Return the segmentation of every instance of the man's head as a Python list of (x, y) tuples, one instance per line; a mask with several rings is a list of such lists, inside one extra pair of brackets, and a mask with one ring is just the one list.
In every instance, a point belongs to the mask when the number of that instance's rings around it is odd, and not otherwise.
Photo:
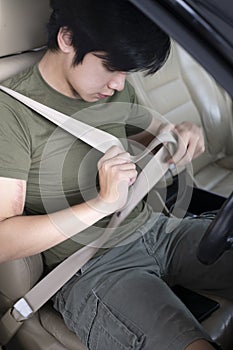
[(156, 72), (164, 63), (168, 55), (170, 48), (170, 41), (168, 36), (143, 14), (132, 4), (127, 0), (51, 0), (51, 6), (53, 10), (48, 26), (49, 37), (48, 46), (50, 50), (59, 50), (57, 39), (60, 28), (66, 28), (71, 34), (71, 43), (75, 52), (73, 64), (77, 65), (82, 62), (85, 56), (89, 53), (93, 53), (102, 59), (108, 70), (113, 71), (126, 72), (143, 70), (150, 74)]

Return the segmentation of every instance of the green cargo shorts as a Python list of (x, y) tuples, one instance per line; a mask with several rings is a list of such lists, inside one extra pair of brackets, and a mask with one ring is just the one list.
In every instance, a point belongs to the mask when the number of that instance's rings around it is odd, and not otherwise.
[[(113, 248), (104, 254), (89, 261), (54, 297), (54, 307), (61, 313), (68, 328), (77, 334), (88, 349), (93, 350), (166, 350), (170, 349), (181, 350), (194, 341), (200, 339), (211, 341), (199, 323), (190, 312), (171, 290), (171, 286), (178, 284), (193, 290), (202, 291), (232, 299), (233, 293), (233, 252), (226, 252), (214, 265), (206, 266), (200, 263), (196, 257), (196, 248), (210, 221), (206, 219), (186, 218), (182, 220), (168, 218), (162, 215), (155, 215), (137, 232), (141, 237), (130, 243)], [(217, 344), (213, 344), (215, 348), (220, 349)]]

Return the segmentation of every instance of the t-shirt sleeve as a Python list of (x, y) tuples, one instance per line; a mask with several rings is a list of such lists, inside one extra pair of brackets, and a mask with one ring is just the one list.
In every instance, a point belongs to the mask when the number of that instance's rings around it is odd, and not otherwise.
[(128, 136), (134, 135), (143, 130), (146, 130), (151, 123), (152, 119), (152, 115), (150, 109), (145, 106), (142, 105), (139, 100), (134, 89), (131, 84), (127, 81), (128, 94), (129, 92), (131, 105), (131, 110), (128, 117), (126, 131)]
[(22, 122), (22, 118), (8, 105), (0, 102), (0, 124), (1, 122), (0, 131), (0, 177), (6, 177), (27, 180), (30, 166), (30, 139), (26, 124)]

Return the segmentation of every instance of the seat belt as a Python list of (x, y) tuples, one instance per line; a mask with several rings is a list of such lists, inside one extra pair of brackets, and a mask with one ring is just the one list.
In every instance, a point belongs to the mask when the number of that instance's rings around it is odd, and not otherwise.
[[(129, 214), (141, 200), (163, 176), (170, 166), (164, 161), (167, 154), (166, 146), (163, 146), (149, 161), (143, 169), (134, 184), (130, 188), (127, 203), (121, 210), (113, 214), (109, 223), (102, 236), (79, 250), (70, 256), (61, 263), (39, 282), (6, 312), (0, 321), (0, 345), (6, 345), (23, 323), (23, 321), (27, 319), (32, 315), (56, 293), (84, 264), (94, 256), (98, 249), (102, 247), (111, 236), (114, 230)], [(119, 139), (112, 135), (104, 131), (88, 125), (42, 104), (4, 86), (0, 86), (0, 89), (10, 95), (52, 122), (81, 140), (104, 153), (113, 145), (124, 148)], [(143, 158), (159, 145), (169, 143), (175, 146), (177, 142), (174, 136), (169, 133), (164, 133), (156, 137), (145, 150), (136, 156), (131, 156), (131, 161), (135, 163)]]

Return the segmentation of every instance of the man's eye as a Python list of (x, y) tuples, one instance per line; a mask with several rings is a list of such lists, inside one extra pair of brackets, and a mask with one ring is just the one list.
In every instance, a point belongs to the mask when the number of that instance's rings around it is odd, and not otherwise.
[(110, 67), (105, 63), (103, 63), (103, 65), (106, 71), (112, 73), (116, 72), (115, 71), (114, 69)]

